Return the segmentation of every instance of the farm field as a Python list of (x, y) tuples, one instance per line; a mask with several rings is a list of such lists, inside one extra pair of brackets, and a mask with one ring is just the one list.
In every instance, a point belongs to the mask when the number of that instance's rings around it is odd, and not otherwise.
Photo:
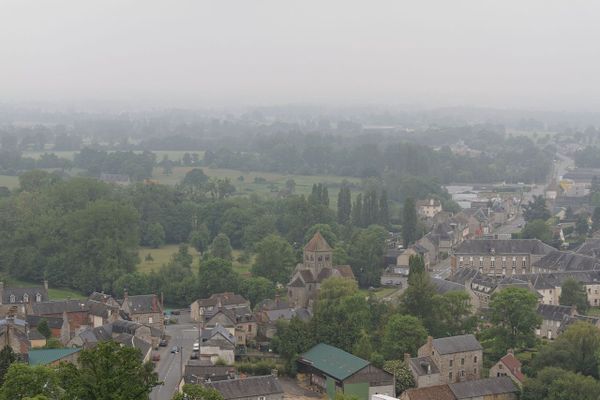
[(4, 186), (11, 190), (17, 188), (19, 185), (18, 177), (16, 176), (0, 175), (0, 186)]
[[(187, 153), (193, 154), (194, 153), (198, 154), (199, 159), (202, 159), (204, 155), (204, 151), (200, 150), (183, 151), (175, 150), (168, 150), (164, 151), (160, 150), (161, 151), (152, 151), (156, 156), (157, 161), (161, 161), (166, 154), (171, 161), (177, 161), (182, 159), (184, 154)], [(35, 159), (39, 159), (44, 153), (54, 154), (60, 158), (64, 158), (69, 160), (73, 160), (74, 156), (78, 151), (58, 151), (49, 150), (45, 151), (23, 151), (23, 157), (27, 157)], [(142, 153), (142, 150), (135, 150), (134, 153)]]
[[(147, 273), (158, 270), (161, 266), (168, 263), (173, 255), (178, 251), (179, 245), (172, 244), (168, 245), (165, 245), (157, 249), (145, 247), (140, 247), (138, 253), (141, 262), (137, 265), (137, 271), (144, 273)], [(234, 250), (232, 254), (233, 258), (232, 266), (235, 271), (242, 275), (249, 275), (251, 266), (254, 257), (252, 257), (248, 264), (243, 264), (237, 261), (238, 257), (243, 253), (239, 250)], [(188, 251), (193, 257), (192, 269), (195, 273), (199, 264), (200, 254), (193, 248), (188, 246)], [(151, 254), (153, 260), (149, 261), (145, 259), (148, 254)]]
[[(329, 193), (330, 203), (332, 207), (336, 207), (339, 186), (344, 179), (355, 184), (361, 184), (361, 179), (357, 178), (326, 175), (321, 176), (297, 175), (288, 175), (265, 172), (243, 172), (238, 170), (214, 168), (202, 168), (205, 174), (210, 177), (222, 179), (228, 178), (236, 188), (238, 194), (250, 194), (255, 193), (265, 195), (275, 194), (280, 190), (285, 189), (285, 182), (289, 179), (293, 179), (296, 184), (295, 193), (307, 195), (311, 193), (312, 185), (318, 183), (323, 183), (327, 185)], [(187, 172), (194, 168), (192, 167), (174, 167), (170, 175), (163, 174), (162, 168), (158, 167), (153, 170), (153, 179), (157, 180), (161, 184), (174, 185), (181, 182)], [(265, 179), (266, 183), (255, 183), (255, 178), (261, 178)], [(351, 195), (355, 196), (359, 191), (354, 189)]]

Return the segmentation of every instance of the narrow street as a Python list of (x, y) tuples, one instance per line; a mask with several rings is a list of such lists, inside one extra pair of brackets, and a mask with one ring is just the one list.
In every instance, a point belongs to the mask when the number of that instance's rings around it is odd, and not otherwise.
[[(178, 388), (182, 372), (182, 368), (190, 358), (194, 341), (198, 339), (198, 330), (195, 324), (191, 323), (189, 312), (183, 312), (177, 317), (180, 323), (166, 326), (165, 334), (171, 337), (166, 347), (162, 347), (154, 352), (159, 352), (161, 358), (157, 365), (156, 370), (159, 376), (159, 379), (163, 384), (155, 388), (150, 395), (151, 400), (170, 400)], [(170, 349), (174, 346), (183, 347), (183, 351), (173, 354)]]

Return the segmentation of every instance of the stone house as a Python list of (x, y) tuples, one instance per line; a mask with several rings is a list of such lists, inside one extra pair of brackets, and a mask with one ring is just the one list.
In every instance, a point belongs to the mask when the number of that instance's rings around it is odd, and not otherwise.
[[(483, 349), (481, 345), (474, 336), (469, 334), (435, 339), (428, 337), (427, 343), (418, 349), (418, 359), (428, 358), (439, 372), (439, 383), (451, 383), (479, 379), (480, 377), (483, 364)], [(410, 363), (414, 378), (417, 382), (419, 375), (412, 367), (415, 363), (411, 361)], [(422, 380), (425, 384), (430, 379)], [(419, 360), (417, 365), (422, 365)]]
[(521, 370), (521, 362), (516, 358), (510, 349), (507, 354), (501, 358), (498, 362), (491, 367), (489, 375), (491, 378), (495, 377), (499, 377), (506, 376), (512, 379), (514, 383), (521, 387), (525, 379), (525, 377)]
[(518, 396), (519, 390), (509, 377), (498, 377), (453, 383), (421, 388), (410, 389), (402, 393), (399, 400), (517, 400)]
[(44, 280), (44, 285), (40, 287), (31, 287), (21, 288), (5, 287), (3, 282), (0, 282), (0, 304), (5, 305), (13, 305), (17, 307), (17, 313), (22, 314), (26, 314), (33, 303), (46, 302), (49, 300), (48, 293), (48, 282)]
[(574, 317), (576, 314), (576, 308), (572, 306), (551, 305), (545, 304), (538, 304), (537, 313), (541, 318), (542, 321), (538, 329), (536, 329), (536, 336), (552, 340), (556, 338), (561, 331), (561, 327), (570, 317)]
[(447, 384), (432, 386), (424, 387), (420, 387), (409, 389), (403, 392), (399, 398), (399, 400), (456, 400), (456, 398), (452, 392)]
[(289, 321), (295, 317), (306, 322), (310, 320), (312, 316), (312, 314), (309, 309), (303, 308), (280, 308), (276, 309), (263, 309), (255, 313), (258, 321), (258, 329), (259, 333), (262, 338), (271, 339), (275, 336), (277, 329), (277, 323), (280, 321)]
[(202, 329), (200, 334), (199, 345), (199, 355), (201, 360), (210, 360), (214, 365), (217, 361), (222, 360), (228, 365), (232, 365), (235, 360), (235, 356), (236, 340), (235, 336), (222, 326), (217, 326), (211, 329)]
[(353, 396), (358, 400), (370, 400), (374, 394), (381, 394), (393, 396), (395, 392), (395, 382), (394, 375), (389, 373), (374, 366), (369, 362), (344, 351), (338, 348), (321, 343), (301, 355), (298, 359), (298, 369), (299, 373), (308, 375), (310, 386), (318, 391), (326, 393), (329, 400), (333, 400), (338, 392), (346, 395)]
[(564, 272), (587, 271), (600, 271), (600, 259), (595, 257), (576, 253), (554, 250), (536, 261), (532, 265), (532, 273)]
[(442, 207), (441, 203), (438, 199), (428, 198), (430, 199), (418, 200), (416, 203), (416, 209), (417, 213), (420, 217), (427, 218), (432, 218), (438, 213), (442, 211)]
[(50, 330), (52, 337), (56, 338), (60, 338), (63, 334), (63, 329), (69, 329), (68, 321), (65, 322), (62, 317), (44, 317), (33, 315), (27, 315), (26, 321), (30, 330), (36, 330), (42, 320), (46, 321)]
[(464, 241), (455, 250), (451, 258), (451, 265), (452, 273), (455, 273), (459, 269), (465, 268), (476, 269), (483, 274), (497, 277), (521, 274), (528, 274), (532, 272), (532, 264), (556, 249), (544, 243), (537, 239), (473, 239)]
[(284, 391), (277, 377), (270, 375), (264, 376), (257, 376), (240, 379), (236, 379), (213, 381), (206, 383), (205, 385), (216, 390), (222, 395), (224, 400), (283, 400), (284, 396)]
[(313, 303), (317, 296), (321, 283), (326, 279), (333, 277), (338, 277), (355, 280), (353, 272), (350, 266), (346, 265), (342, 266), (333, 266), (333, 250), (318, 230), (313, 237), (304, 248), (303, 255), (303, 263), (297, 265), (290, 281), (287, 286), (289, 301), (294, 308), (312, 308)]
[(211, 382), (232, 379), (236, 379), (236, 368), (232, 366), (213, 365), (209, 360), (189, 360), (185, 366), (183, 376), (179, 386), (179, 390), (182, 391), (184, 384), (203, 384), (206, 382)]
[(430, 269), (431, 264), (429, 251), (424, 247), (417, 243), (409, 247), (398, 256), (396, 266), (399, 267), (409, 268), (409, 263), (410, 257), (418, 255), (423, 257), (426, 269)]
[(27, 333), (27, 334), (29, 341), (31, 350), (32, 349), (45, 347), (47, 344), (47, 340), (45, 336), (43, 335), (38, 331), (33, 329), (29, 329)]
[(137, 323), (150, 326), (161, 331), (164, 331), (164, 317), (162, 305), (157, 295), (153, 294), (129, 296), (126, 290), (125, 292), (123, 301), (121, 305), (121, 311), (125, 313), (128, 319)]
[(7, 346), (11, 347), (14, 353), (23, 360), (30, 348), (30, 343), (27, 332), (28, 327), (25, 320), (11, 316), (5, 318), (0, 320), (0, 350)]
[(220, 326), (226, 329), (232, 335), (236, 336), (236, 344), (239, 346), (246, 346), (248, 342), (254, 340), (258, 333), (258, 326), (253, 314), (249, 307), (245, 306), (246, 307), (238, 307), (230, 309), (222, 308), (216, 309), (212, 315), (206, 319), (206, 321), (200, 324), (205, 328), (210, 329)]
[(205, 318), (210, 316), (217, 309), (223, 308), (226, 309), (233, 309), (237, 308), (250, 307), (250, 302), (240, 295), (229, 292), (222, 293), (214, 294), (206, 299), (198, 299), (190, 305), (191, 319), (198, 322), (205, 320)]
[(62, 318), (64, 320), (68, 323), (69, 339), (73, 337), (79, 329), (84, 329), (90, 325), (89, 308), (86, 300), (65, 300), (63, 301), (51, 301), (36, 303), (32, 304), (32, 310), (31, 315), (42, 317)]
[(114, 340), (124, 345), (136, 347), (141, 350), (144, 358), (149, 357), (149, 350), (153, 347), (157, 346), (162, 332), (149, 326), (130, 321), (122, 320), (118, 320), (99, 327), (90, 327), (79, 332), (74, 338), (69, 341), (68, 346), (73, 347), (92, 348), (96, 346), (98, 342), (110, 340)]

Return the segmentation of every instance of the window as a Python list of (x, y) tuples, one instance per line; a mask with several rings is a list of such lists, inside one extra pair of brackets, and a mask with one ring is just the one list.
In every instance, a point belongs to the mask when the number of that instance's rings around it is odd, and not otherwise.
[(309, 261), (307, 260), (309, 260), (309, 256), (307, 253), (305, 256), (305, 260)]
[(452, 367), (453, 365), (453, 360), (449, 360), (449, 367)]
[(526, 257), (523, 257), (522, 260), (522, 267), (525, 268), (526, 266)]
[(475, 363), (477, 363), (477, 356), (474, 356), (473, 361)]
[(473, 266), (473, 257), (471, 257), (473, 256), (469, 257), (469, 259), (471, 267)]
[(473, 370), (475, 375), (477, 374), (477, 368), (473, 368), (475, 369)]
[(148, 319), (148, 323), (152, 324), (153, 322), (153, 317), (149, 317)]
[(464, 377), (465, 376), (465, 372), (466, 371), (463, 370), (459, 371), (459, 375), (460, 377)]
[(463, 257), (461, 257), (463, 256), (459, 257), (459, 265), (462, 266), (463, 264)]
[(15, 303), (16, 298), (15, 297), (13, 294), (11, 294), (9, 299), (10, 301), (10, 303)]
[(36, 302), (41, 302), (42, 300), (42, 295), (39, 293), (37, 293), (36, 296)]
[(495, 268), (495, 257), (491, 257), (490, 260), (490, 262), (491, 268)]
[(448, 377), (450, 382), (452, 382), (453, 375), (452, 372), (449, 372)]
[(516, 257), (512, 257), (512, 267), (515, 268), (516, 266)]
[(29, 297), (27, 293), (26, 292), (23, 296), (23, 302), (27, 303), (29, 301)]
[(323, 257), (322, 256), (318, 256), (318, 260), (319, 262), (323, 261)]
[(465, 359), (463, 358), (461, 358), (461, 365), (464, 365)]
[(330, 260), (330, 256), (329, 255), (325, 255), (325, 261), (329, 261)]
[(479, 263), (480, 267), (483, 267), (483, 257), (479, 257)]
[(266, 397), (264, 396), (260, 396), (259, 395), (258, 400), (266, 400)]

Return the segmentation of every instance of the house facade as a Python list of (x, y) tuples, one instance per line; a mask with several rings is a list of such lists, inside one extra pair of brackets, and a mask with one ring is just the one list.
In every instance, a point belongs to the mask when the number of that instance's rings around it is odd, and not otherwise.
[(125, 290), (123, 302), (121, 305), (121, 311), (123, 311), (131, 321), (149, 326), (162, 331), (164, 330), (164, 317), (162, 305), (157, 295), (154, 294), (144, 295), (129, 296)]
[(418, 215), (424, 218), (432, 218), (438, 213), (442, 211), (442, 206), (440, 201), (436, 199), (429, 198), (424, 200), (418, 200), (416, 203), (416, 207)]
[(490, 368), (490, 372), (489, 374), (490, 378), (497, 377), (501, 377), (505, 376), (508, 377), (516, 384), (520, 387), (522, 387), (525, 377), (521, 370), (521, 362), (516, 358), (510, 349), (509, 352), (504, 356), (495, 364)]
[(451, 258), (451, 265), (452, 273), (456, 273), (457, 270), (464, 268), (474, 269), (485, 275), (500, 277), (505, 276), (521, 274), (528, 274), (532, 272), (532, 264), (556, 249), (536, 239), (471, 239), (463, 242), (456, 248)]

